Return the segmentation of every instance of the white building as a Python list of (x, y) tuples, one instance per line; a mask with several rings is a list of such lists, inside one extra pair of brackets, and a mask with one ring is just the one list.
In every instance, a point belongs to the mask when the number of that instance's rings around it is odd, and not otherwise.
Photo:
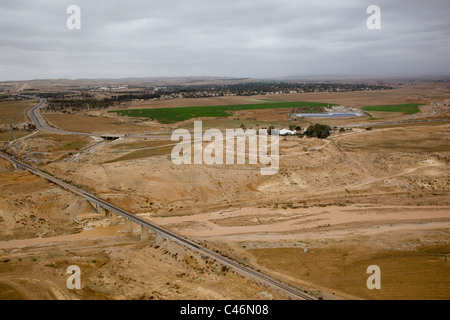
[(290, 135), (294, 135), (298, 132), (296, 130), (290, 131), (292, 130), (284, 129), (278, 129), (279, 135), (281, 136)]

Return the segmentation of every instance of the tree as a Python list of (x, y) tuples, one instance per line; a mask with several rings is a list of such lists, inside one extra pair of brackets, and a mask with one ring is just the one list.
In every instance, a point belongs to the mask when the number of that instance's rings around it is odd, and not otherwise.
[(268, 135), (271, 135), (273, 129), (274, 131), (275, 129), (275, 127), (273, 126), (269, 126), (269, 128), (267, 130)]
[(340, 128), (339, 132), (343, 133), (344, 131), (345, 133), (345, 128)]
[(313, 137), (323, 139), (327, 138), (330, 134), (331, 128), (329, 125), (315, 124), (315, 125), (308, 127), (308, 128), (305, 133), (305, 135), (309, 137)]

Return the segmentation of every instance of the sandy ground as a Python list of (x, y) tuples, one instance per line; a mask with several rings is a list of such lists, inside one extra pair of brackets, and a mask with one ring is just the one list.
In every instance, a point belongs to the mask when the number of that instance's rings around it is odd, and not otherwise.
[[(6, 161), (0, 161), (0, 183), (2, 190), (0, 201), (0, 299), (255, 299), (281, 299), (286, 298), (239, 275), (195, 253), (169, 241), (158, 247), (152, 238), (147, 242), (141, 242), (137, 227), (134, 234), (124, 234), (122, 222), (117, 226), (109, 227), (109, 221), (101, 218), (88, 203), (24, 171), (15, 171)], [(65, 284), (69, 276), (66, 272), (70, 265), (78, 265), (82, 271), (81, 277), (82, 285), (81, 290), (69, 290)]]
[[(35, 244), (32, 240), (29, 244), (13, 249), (9, 248), (1, 249), (0, 262), (0, 299), (154, 299), (263, 299), (284, 298), (244, 278), (172, 243), (167, 243), (160, 247), (156, 247), (150, 243), (141, 243), (138, 236), (125, 236), (121, 233), (109, 231), (109, 237), (100, 232), (82, 239), (53, 239), (53, 243)], [(81, 268), (81, 290), (69, 290), (65, 284), (69, 275), (65, 272), (70, 265), (75, 265)]]
[[(342, 134), (335, 134), (326, 140), (291, 137), (280, 140), (280, 169), (276, 176), (262, 177), (257, 165), (174, 165), (170, 158), (170, 141), (142, 141), (123, 139), (95, 146), (97, 142), (90, 142), (77, 151), (81, 155), (70, 159), (66, 149), (66, 157), (53, 158), (51, 153), (42, 152), (41, 166), (45, 170), (94, 192), (102, 198), (180, 234), (192, 238), (210, 248), (292, 284), (312, 291), (325, 298), (338, 299), (450, 299), (449, 261), (445, 258), (450, 252), (450, 124), (438, 124), (367, 130), (358, 129)], [(22, 172), (15, 172), (6, 164), (2, 164), (0, 175), (5, 191), (0, 199), (3, 232), (0, 244), (2, 255), (0, 281), (12, 296), (28, 298), (34, 296), (70, 298), (146, 299), (209, 298), (254, 298), (280, 297), (229, 272), (224, 275), (216, 267), (197, 269), (184, 260), (192, 254), (175, 255), (181, 248), (158, 248), (139, 243), (137, 234), (128, 237), (118, 228), (108, 227), (73, 196)], [(431, 86), (426, 84), (397, 90), (390, 95), (385, 92), (349, 93), (338, 95), (356, 105), (428, 101), (434, 106), (434, 100), (449, 101), (448, 88), (445, 84)], [(76, 257), (81, 256), (90, 273), (84, 289), (78, 293), (66, 292), (64, 269)], [(55, 277), (53, 297), (36, 282), (36, 288), (28, 291), (21, 280), (31, 268), (39, 281), (49, 281), (51, 274)], [(40, 148), (46, 149), (46, 138), (30, 137), (15, 147), (15, 152), (30, 155)], [(366, 268), (376, 264), (381, 268), (382, 290), (368, 290)], [(306, 100), (327, 102), (329, 94), (310, 94)], [(29, 216), (34, 215), (39, 223), (41, 209), (47, 234), (41, 236), (39, 225)], [(130, 274), (141, 274), (159, 279), (151, 283)], [(202, 258), (194, 256), (195, 264), (203, 265)], [(422, 110), (432, 117), (434, 108)], [(45, 256), (54, 250), (56, 259)], [(39, 262), (33, 268), (31, 262), (33, 257)], [(46, 199), (48, 187), (54, 194)], [(54, 261), (59, 267), (46, 267)], [(42, 183), (43, 187), (35, 188), (34, 183)], [(196, 280), (200, 273), (205, 282)], [(22, 228), (17, 222), (23, 216)]]
[[(165, 152), (134, 160), (107, 162), (134, 151), (164, 145), (164, 141), (147, 143), (124, 139), (108, 143), (94, 153), (81, 158), (81, 162), (59, 162), (46, 165), (47, 170), (97, 192), (101, 197), (182, 235), (202, 241), (208, 246), (308, 290), (319, 291), (325, 297), (378, 299), (427, 298), (449, 298), (449, 292), (431, 283), (448, 284), (448, 269), (443, 257), (450, 252), (448, 241), (450, 222), (449, 179), (449, 125), (383, 129), (368, 131), (362, 130), (335, 136), (328, 140), (289, 138), (281, 141), (281, 166), (279, 175), (263, 178), (257, 168), (248, 165), (232, 166), (174, 166)], [(365, 286), (366, 275), (361, 268), (382, 262), (385, 271), (393, 274), (384, 294), (368, 290)], [(408, 264), (426, 266), (430, 258), (432, 279), (423, 269), (414, 276), (414, 284), (399, 287), (399, 277), (403, 261)], [(314, 259), (299, 261), (297, 255), (292, 255), (292, 262), (284, 254), (291, 250), (314, 252)], [(320, 257), (330, 260), (332, 272), (329, 277), (321, 276), (319, 265)], [(285, 263), (300, 264), (301, 268), (279, 268), (280, 255)], [(338, 253), (352, 258), (346, 262), (336, 257)], [(315, 270), (302, 277), (297, 270)], [(411, 267), (404, 272), (410, 275), (415, 269)]]

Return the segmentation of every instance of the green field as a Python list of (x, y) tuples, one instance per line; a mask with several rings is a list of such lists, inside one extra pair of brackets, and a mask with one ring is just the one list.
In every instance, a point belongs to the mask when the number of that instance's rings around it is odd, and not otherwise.
[(419, 106), (423, 105), (422, 104), (418, 104), (412, 103), (410, 104), (389, 105), (373, 106), (368, 106), (361, 108), (364, 110), (370, 112), (396, 112), (403, 113), (409, 115), (415, 114), (419, 112), (420, 112)]
[(183, 121), (195, 118), (208, 117), (213, 117), (218, 118), (231, 116), (233, 111), (266, 109), (291, 108), (303, 108), (302, 112), (321, 112), (323, 107), (332, 106), (332, 104), (311, 102), (283, 102), (281, 103), (267, 103), (257, 104), (237, 105), (215, 106), (193, 107), (164, 108), (156, 109), (138, 109), (128, 110), (108, 111), (110, 112), (114, 112), (121, 116), (138, 117), (144, 117), (152, 119), (165, 124), (169, 124)]

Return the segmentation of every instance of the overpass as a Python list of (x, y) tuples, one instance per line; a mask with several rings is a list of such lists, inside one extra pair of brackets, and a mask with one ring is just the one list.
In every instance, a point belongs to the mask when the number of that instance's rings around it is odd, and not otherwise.
[(125, 136), (126, 135), (120, 134), (101, 134), (100, 137), (106, 140), (117, 140)]

